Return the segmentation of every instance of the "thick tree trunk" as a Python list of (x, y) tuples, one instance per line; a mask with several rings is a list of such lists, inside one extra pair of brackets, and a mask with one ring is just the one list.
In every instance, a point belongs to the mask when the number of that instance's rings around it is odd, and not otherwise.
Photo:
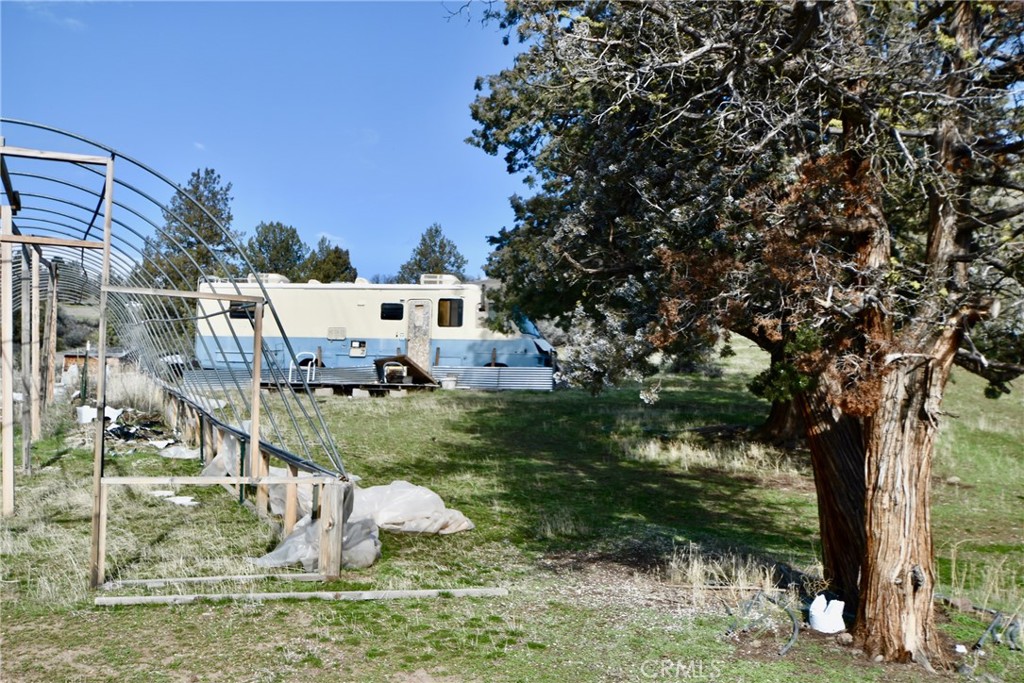
[(779, 400), (772, 403), (769, 415), (759, 430), (760, 438), (769, 443), (790, 448), (796, 447), (804, 441), (806, 430), (798, 400), (783, 401)]
[(861, 568), (865, 553), (864, 502), (864, 444), (859, 420), (832, 408), (826, 401), (826, 392), (819, 387), (798, 397), (810, 450), (818, 503), (819, 523), (822, 545), (824, 576), (831, 590), (847, 603), (847, 608), (854, 611), (857, 607)]
[(945, 660), (935, 629), (933, 603), (935, 572), (930, 517), (930, 480), (939, 405), (959, 341), (960, 333), (951, 327), (936, 344), (935, 353), (925, 358), (918, 356), (903, 359), (882, 376), (882, 399), (877, 413), (865, 420), (866, 452), (866, 483), (865, 522), (867, 543), (855, 639), (870, 656), (880, 656), (889, 661), (915, 661), (929, 669)]

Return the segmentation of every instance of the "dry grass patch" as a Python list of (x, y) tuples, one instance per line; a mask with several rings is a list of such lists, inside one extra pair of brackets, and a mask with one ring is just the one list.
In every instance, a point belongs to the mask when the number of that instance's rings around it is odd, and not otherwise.
[(671, 466), (686, 472), (703, 469), (711, 469), (727, 473), (752, 475), (763, 478), (795, 477), (806, 476), (808, 469), (798, 454), (761, 443), (741, 440), (710, 442), (695, 435), (688, 435), (677, 439), (669, 440), (654, 438), (624, 438), (618, 443), (624, 458), (640, 462)]
[(670, 583), (684, 586), (692, 591), (694, 601), (702, 604), (711, 599), (737, 598), (751, 591), (775, 592), (776, 588), (774, 565), (735, 551), (710, 551), (693, 542), (675, 548), (665, 565), (665, 579)]
[(151, 413), (160, 411), (163, 402), (162, 388), (149, 376), (143, 374), (136, 369), (127, 366), (119, 371), (109, 373), (106, 385), (106, 395), (107, 405), (122, 408), (130, 407), (138, 411)]

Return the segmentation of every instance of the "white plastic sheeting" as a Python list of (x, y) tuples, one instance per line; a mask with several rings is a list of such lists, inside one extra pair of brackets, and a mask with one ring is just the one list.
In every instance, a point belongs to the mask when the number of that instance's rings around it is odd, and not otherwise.
[[(92, 406), (80, 406), (76, 408), (76, 418), (78, 424), (87, 424), (95, 421), (98, 414), (97, 408)], [(110, 421), (113, 425), (124, 411), (120, 409), (105, 405), (104, 410), (105, 419)]]
[(175, 495), (175, 492), (170, 490), (151, 490), (147, 492), (152, 496), (157, 497), (166, 502), (186, 507), (192, 507), (200, 505), (192, 496), (181, 496)]
[(389, 531), (408, 533), (449, 534), (474, 528), (473, 523), (457, 510), (447, 508), (440, 496), (426, 487), (415, 485), (403, 480), (397, 480), (388, 485), (364, 488), (354, 487), (353, 518), (371, 517), (379, 527)]
[[(352, 510), (345, 524), (342, 552), (342, 561), (345, 568), (355, 569), (370, 567), (381, 555), (380, 529), (405, 533), (449, 534), (474, 528), (473, 523), (457, 510), (447, 508), (439, 495), (427, 488), (399, 480), (388, 485), (363, 488), (353, 485), (352, 489), (353, 501)], [(253, 560), (257, 565), (267, 567), (283, 567), (301, 563), (305, 571), (316, 571), (319, 557), (319, 522), (311, 520), (308, 514), (296, 524), (292, 533), (271, 553)]]
[[(250, 560), (256, 565), (266, 567), (286, 567), (301, 563), (305, 571), (312, 572), (318, 570), (319, 556), (319, 520), (311, 520), (311, 516), (307, 515), (298, 521), (291, 534), (285, 538), (275, 550), (259, 558)], [(370, 518), (354, 519), (350, 518), (346, 523), (344, 531), (342, 556), (343, 568), (359, 569), (371, 566), (381, 556), (381, 544), (377, 527)]]
[(216, 455), (202, 470), (201, 475), (214, 477), (227, 476), (240, 476), (239, 467), (240, 463), (239, 456), (240, 445), (236, 437), (228, 433), (224, 433)]
[(159, 456), (170, 459), (199, 459), (199, 449), (191, 449), (182, 445), (172, 445), (165, 447), (159, 451)]
[[(287, 484), (272, 484), (268, 486), (270, 507), (273, 514), (284, 515)], [(298, 516), (309, 515), (312, 508), (312, 484), (301, 484), (297, 484), (297, 508)], [(269, 467), (269, 477), (283, 477), (288, 476), (288, 468)], [(310, 473), (298, 471), (298, 479), (315, 476)]]
[[(229, 434), (225, 434), (222, 439), (220, 447), (215, 457), (202, 470), (202, 476), (240, 476), (240, 445), (237, 439)], [(268, 486), (271, 512), (278, 515), (283, 515), (285, 506), (286, 484), (273, 484)], [(297, 493), (298, 516), (308, 515), (312, 506), (312, 484), (303, 484), (299, 483)], [(268, 475), (272, 477), (283, 477), (288, 476), (287, 468), (270, 467)], [(298, 474), (298, 479), (314, 476), (301, 470)]]

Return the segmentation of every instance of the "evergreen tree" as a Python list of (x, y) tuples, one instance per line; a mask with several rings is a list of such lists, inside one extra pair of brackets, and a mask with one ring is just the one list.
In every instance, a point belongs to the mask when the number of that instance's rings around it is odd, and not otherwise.
[(358, 274), (356, 268), (352, 265), (348, 250), (332, 244), (326, 237), (321, 237), (316, 247), (305, 260), (300, 271), (302, 275), (301, 279), (311, 279), (326, 283), (335, 282), (353, 282)]
[(297, 230), (293, 227), (276, 221), (271, 223), (262, 222), (256, 226), (255, 233), (247, 242), (247, 255), (255, 271), (261, 273), (279, 273), (294, 281), (301, 279), (304, 275), (304, 269), (311, 252), (309, 247), (302, 241)]
[(426, 229), (408, 261), (401, 266), (396, 276), (396, 281), (402, 283), (418, 283), (422, 274), (453, 274), (462, 280), (466, 279), (464, 269), (468, 261), (458, 250), (454, 242), (445, 237), (439, 224), (435, 223)]
[(142, 267), (144, 275), (153, 286), (170, 289), (194, 291), (200, 276), (233, 277), (239, 272), (237, 253), (237, 235), (231, 231), (231, 183), (223, 184), (220, 176), (212, 168), (193, 171), (185, 186), (175, 194), (163, 212), (165, 224), (162, 231), (145, 244)]

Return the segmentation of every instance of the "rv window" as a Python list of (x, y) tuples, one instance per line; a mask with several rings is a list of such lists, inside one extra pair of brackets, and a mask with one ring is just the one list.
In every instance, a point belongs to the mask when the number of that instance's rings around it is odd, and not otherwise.
[(438, 326), (443, 327), (461, 327), (463, 318), (463, 299), (440, 299), (438, 303)]
[(381, 320), (402, 320), (404, 315), (404, 305), (400, 303), (382, 303), (380, 316)]
[(232, 302), (229, 306), (229, 318), (234, 319), (253, 319), (254, 315), (255, 304), (247, 302)]

